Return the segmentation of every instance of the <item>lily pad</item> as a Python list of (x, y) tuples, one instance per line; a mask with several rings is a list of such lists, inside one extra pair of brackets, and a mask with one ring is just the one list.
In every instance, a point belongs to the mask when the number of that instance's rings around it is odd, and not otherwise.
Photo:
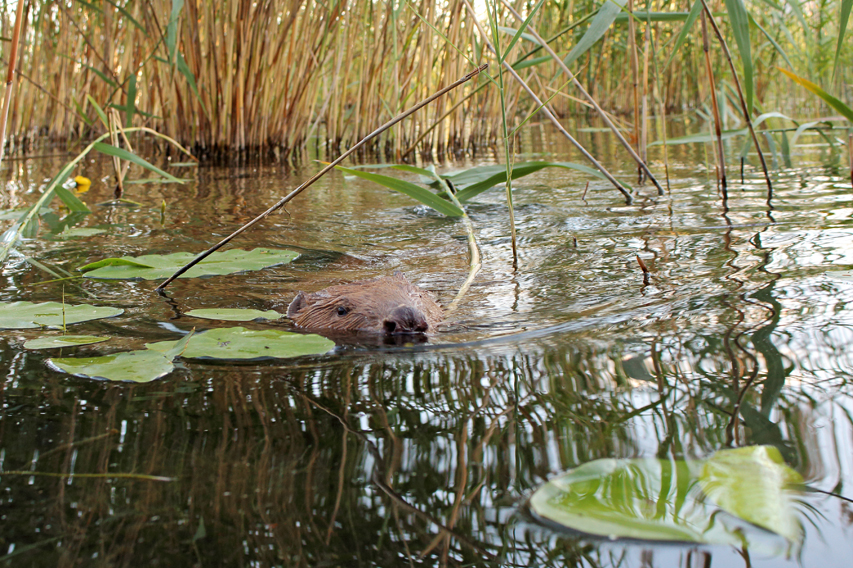
[(171, 348), (160, 351), (153, 351), (148, 349), (118, 353), (106, 356), (89, 358), (53, 358), (47, 360), (48, 366), (54, 369), (85, 378), (102, 379), (117, 381), (144, 383), (150, 382), (166, 375), (174, 370), (173, 359), (181, 355), (186, 348), (188, 343), (195, 335), (191, 332), (179, 341), (171, 342)]
[[(256, 248), (251, 251), (236, 249), (213, 253), (181, 276), (183, 278), (217, 275), (225, 275), (238, 272), (258, 270), (280, 264), (289, 263), (299, 256), (297, 252), (281, 249)], [(116, 264), (98, 267), (87, 265), (77, 270), (85, 271), (85, 277), (103, 279), (135, 279), (154, 280), (167, 278), (196, 257), (198, 253), (180, 252), (166, 255), (145, 255), (137, 257), (121, 257), (122, 264)]]
[(32, 350), (71, 347), (94, 344), (109, 340), (109, 337), (102, 337), (86, 335), (62, 335), (64, 336), (43, 337), (30, 340), (24, 343), (24, 348)]
[(587, 463), (546, 483), (534, 492), (529, 501), (530, 510), (539, 519), (570, 530), (606, 538), (625, 538), (744, 546), (771, 554), (787, 553), (802, 540), (793, 502), (799, 492), (790, 484), (800, 478), (792, 470), (772, 457), (774, 448), (756, 447), (721, 451), (709, 459), (690, 463), (679, 460), (637, 459), (604, 459)]
[(98, 307), (84, 304), (78, 305), (63, 304), (55, 302), (40, 303), (22, 302), (0, 302), (0, 329), (29, 329), (43, 327), (49, 327), (60, 328), (63, 324), (63, 307), (64, 309), (64, 323), (68, 325), (81, 322), (117, 316), (123, 313), (123, 309), (108, 307)]
[(174, 366), (170, 358), (162, 353), (145, 349), (92, 358), (52, 358), (47, 360), (47, 364), (53, 369), (81, 377), (114, 381), (126, 381), (140, 383), (147, 383), (164, 376), (174, 370)]
[(718, 451), (704, 463), (699, 476), (702, 490), (709, 498), (723, 509), (743, 519), (781, 535), (793, 542), (801, 540), (801, 529), (794, 504), (797, 493), (788, 489), (802, 485), (803, 481), (801, 475), (786, 465), (778, 449), (771, 446), (756, 446)]
[[(293, 333), (274, 330), (249, 330), (242, 327), (214, 329), (194, 334), (182, 356), (187, 358), (231, 360), (256, 360), (272, 358), (288, 358), (309, 355), (323, 354), (335, 347), (334, 342), (318, 335)], [(150, 349), (161, 352), (171, 349), (177, 342), (167, 341), (145, 345)]]
[(252, 309), (224, 308), (218, 308), (216, 309), (198, 309), (189, 311), (184, 315), (205, 319), (227, 321), (232, 321), (245, 322), (259, 319), (272, 320), (276, 320), (285, 316), (274, 310), (264, 311)]

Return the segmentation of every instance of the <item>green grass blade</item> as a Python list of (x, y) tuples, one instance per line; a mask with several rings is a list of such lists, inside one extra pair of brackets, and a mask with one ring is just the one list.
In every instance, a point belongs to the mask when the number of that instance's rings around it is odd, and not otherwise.
[(773, 112), (764, 113), (754, 119), (753, 123), (753, 127), (756, 128), (763, 122), (770, 118), (778, 118), (790, 121), (795, 122), (793, 119), (788, 116), (778, 112), (773, 111)]
[(523, 69), (541, 64), (549, 61), (552, 59), (550, 55), (546, 56), (543, 56), (532, 59), (520, 61), (512, 65), (512, 68), (517, 71)]
[(126, 9), (111, 0), (105, 0), (110, 4), (114, 6), (125, 18), (143, 33), (146, 37), (150, 37), (145, 28), (137, 21), (136, 21)]
[[(635, 19), (643, 22), (666, 22), (685, 21), (690, 17), (691, 12), (656, 12), (634, 11), (633, 16)], [(616, 16), (615, 22), (620, 24), (627, 22), (631, 15), (626, 12), (623, 12)]]
[(784, 12), (784, 8), (773, 0), (760, 0), (763, 2), (778, 11), (778, 12), (782, 13)]
[(850, 121), (853, 122), (853, 109), (835, 97), (826, 92), (819, 86), (786, 70), (776, 67), (793, 80), (823, 100), (830, 106)]
[(70, 191), (61, 186), (57, 186), (54, 190), (56, 195), (68, 208), (70, 212), (91, 213), (91, 210), (78, 198)]
[[(505, 26), (498, 26), (498, 30), (503, 33), (512, 37), (515, 38), (518, 30), (514, 28)], [(539, 43), (532, 34), (522, 33), (519, 37), (533, 43), (538, 46), (540, 45)]]
[(524, 31), (528, 26), (532, 19), (538, 12), (545, 0), (539, 0), (539, 1), (519, 28), (513, 37), (508, 46), (505, 50), (500, 63), (502, 63), (520, 38), (522, 37)]
[(444, 34), (434, 26), (428, 20), (421, 16), (413, 4), (409, 1), (406, 2), (408, 6), (417, 17), (438, 35), (450, 46), (473, 66), (477, 66), (477, 64), (469, 58), (467, 54), (461, 50)]
[(808, 35), (809, 29), (810, 29), (804, 17), (800, 4), (800, 0), (786, 0), (786, 2), (790, 7), (793, 12), (800, 23), (802, 27), (804, 34)]
[[(588, 29), (566, 57), (564, 63), (569, 66), (577, 59), (591, 48), (597, 41), (601, 39), (620, 13), (628, 0), (606, 0), (590, 24)], [(559, 69), (557, 75), (562, 71)]]
[(453, 204), (442, 199), (431, 191), (406, 181), (391, 177), (362, 171), (354, 169), (336, 166), (337, 169), (345, 173), (359, 177), (379, 184), (391, 189), (405, 194), (449, 217), (459, 217), (463, 216), (463, 211)]
[[(511, 177), (514, 180), (533, 173), (547, 167), (557, 167), (577, 170), (602, 179), (607, 179), (597, 170), (583, 165), (567, 162), (528, 162), (516, 165), (512, 170)], [(499, 184), (507, 182), (507, 175), (506, 171), (500, 171), (479, 182), (467, 186), (463, 189), (457, 192), (456, 198), (463, 203), (472, 199), (478, 195)]]
[(104, 73), (88, 64), (82, 65), (91, 71), (109, 85), (115, 89), (118, 89), (118, 86), (115, 81), (107, 77)]
[(131, 74), (128, 83), (126, 103), (125, 107), (126, 117), (125, 122), (127, 128), (131, 127), (136, 108), (135, 103), (137, 92), (137, 79), (135, 74)]
[(167, 25), (166, 42), (170, 60), (170, 62), (174, 62), (177, 45), (178, 20), (181, 11), (184, 5), (184, 0), (172, 0), (171, 5), (171, 15)]
[(841, 5), (841, 10), (837, 43), (833, 72), (833, 79), (837, 72), (838, 62), (842, 47), (847, 25), (853, 4), (853, 0), (842, 0)]
[(177, 58), (177, 69), (184, 76), (206, 116), (209, 116), (208, 112), (204, 103), (200, 96), (197, 86), (194, 74), (192, 73), (181, 52), (177, 52), (176, 56)]
[(772, 35), (767, 32), (764, 27), (763, 27), (755, 20), (751, 14), (749, 16), (750, 21), (763, 33), (766, 38), (783, 58), (789, 67), (793, 69), (793, 65), (789, 59), (786, 53), (779, 43), (775, 39)]
[(744, 73), (743, 83), (748, 114), (752, 115), (754, 95), (754, 76), (750, 42), (749, 21), (749, 16), (745, 6), (743, 0), (725, 0), (732, 30), (738, 49)]
[(109, 129), (109, 123), (106, 114), (102, 108), (95, 100), (91, 95), (87, 94), (86, 97), (89, 102), (93, 107), (98, 115), (103, 124), (105, 128)]
[(116, 156), (124, 160), (126, 160), (141, 166), (169, 180), (174, 183), (182, 183), (179, 179), (164, 171), (136, 155), (125, 150), (105, 143), (99, 142), (94, 145), (94, 149), (102, 153), (112, 156)]
[(812, 121), (814, 122), (809, 122), (799, 125), (795, 132), (790, 141), (790, 145), (792, 148), (795, 147), (799, 137), (802, 135), (805, 130), (815, 128), (823, 123), (820, 121)]

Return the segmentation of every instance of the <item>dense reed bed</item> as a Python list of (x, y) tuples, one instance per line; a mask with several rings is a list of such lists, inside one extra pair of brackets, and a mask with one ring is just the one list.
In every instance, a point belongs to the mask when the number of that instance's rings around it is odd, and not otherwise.
[[(202, 157), (215, 158), (260, 151), (290, 157), (312, 143), (328, 150), (351, 145), (413, 101), (422, 99), (491, 58), (461, 0), (435, 0), (374, 2), (361, 0), (282, 0), (202, 2), (197, 0), (96, 1), (64, 0), (26, 4), (16, 88), (9, 119), (9, 142), (15, 150), (45, 136), (61, 140), (88, 138), (104, 131), (89, 100), (121, 110), (126, 125), (149, 126), (195, 149)], [(695, 109), (705, 114), (710, 103), (700, 27), (696, 21), (683, 39), (680, 35), (693, 2), (632, 2), (636, 16), (630, 32), (625, 8), (601, 39), (574, 58), (570, 67), (604, 109), (627, 113), (627, 122), (639, 122), (634, 111), (642, 105), (649, 113)], [(779, 65), (813, 81), (849, 103), (852, 54), (838, 15), (849, 9), (849, 0), (765, 2), (746, 4), (750, 19), (755, 112), (796, 112), (795, 101), (809, 101), (811, 112), (828, 114), (804, 92), (793, 98), (794, 85), (774, 68)], [(503, 98), (485, 77), (478, 84), (451, 94), (377, 141), (372, 148), (398, 158), (414, 150), (438, 153), (497, 143), (503, 131), (501, 99), (511, 125), (521, 122), (536, 106), (518, 84), (505, 83)], [(557, 65), (527, 37), (516, 43), (506, 57), (524, 78), (560, 117), (589, 110), (587, 103), (579, 101)], [(602, 4), (589, 0), (543, 3), (530, 23), (562, 58), (576, 48)], [(487, 22), (486, 5), (497, 15), (505, 49), (519, 23), (504, 5), (490, 1), (473, 4)], [(711, 56), (720, 93), (735, 108), (730, 73), (718, 51)], [(731, 45), (737, 45), (724, 1), (710, 2)], [(10, 38), (16, 5), (7, 5), (2, 18), (2, 36)], [(538, 3), (516, 1), (512, 4), (525, 18)], [(3, 41), (3, 65), (8, 65), (9, 41)]]

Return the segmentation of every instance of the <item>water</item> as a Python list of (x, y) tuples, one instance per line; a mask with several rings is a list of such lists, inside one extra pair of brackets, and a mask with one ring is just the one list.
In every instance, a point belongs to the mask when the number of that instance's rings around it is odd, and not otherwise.
[[(418, 346), (353, 343), (324, 356), (250, 364), (183, 362), (177, 372), (147, 385), (116, 384), (68, 377), (44, 366), (51, 353), (21, 349), (38, 331), (4, 331), (0, 337), (0, 469), (0, 497), (0, 551), (13, 566), (127, 565), (386, 566), (404, 565), (565, 566), (847, 566), (851, 555), (853, 508), (838, 496), (805, 492), (798, 509), (805, 537), (787, 558), (724, 547), (593, 540), (541, 525), (526, 512), (525, 500), (536, 487), (560, 473), (598, 458), (704, 458), (727, 446), (773, 445), (811, 487), (853, 499), (853, 427), (850, 396), (853, 286), (842, 272), (853, 267), (853, 194), (837, 156), (818, 146), (793, 157), (794, 167), (774, 172), (775, 192), (769, 203), (762, 177), (748, 167), (745, 183), (733, 179), (727, 201), (716, 191), (703, 149), (678, 147), (671, 152), (671, 193), (660, 197), (647, 185), (629, 207), (609, 185), (560, 169), (544, 170), (515, 183), (520, 266), (513, 270), (503, 189), (491, 190), (468, 208), (483, 257), (483, 270), (441, 333)], [(63, 354), (76, 356), (140, 348), (145, 342), (177, 338), (175, 331), (217, 326), (175, 314), (202, 307), (285, 308), (295, 292), (402, 270), (448, 306), (468, 272), (464, 226), (418, 207), (407, 197), (334, 173), (235, 245), (291, 248), (303, 254), (294, 264), (251, 273), (174, 282), (168, 300), (153, 294), (154, 282), (66, 282), (65, 301), (123, 307), (121, 318), (75, 325), (73, 333), (110, 334), (111, 342)], [(172, 169), (176, 175), (195, 178), (185, 186), (133, 185), (127, 196), (143, 205), (99, 206), (81, 224), (108, 230), (89, 238), (29, 240), (17, 250), (49, 266), (68, 270), (106, 256), (203, 250), (270, 205), (316, 169), (309, 163), (294, 173), (272, 166), (241, 169)], [(56, 301), (63, 284), (40, 284), (52, 277), (14, 256), (4, 269), (1, 300)], [(61, 161), (8, 161), (6, 208), (33, 203), (40, 180), (53, 176)], [(94, 160), (81, 171), (95, 182), (84, 199), (92, 206), (111, 197), (108, 162)], [(525, 159), (579, 160), (556, 137), (528, 140)], [(585, 136), (597, 155), (620, 155), (605, 135)], [(439, 165), (443, 172), (493, 162), (482, 155), (476, 161)], [(652, 270), (645, 286), (636, 255)], [(628, 164), (616, 172), (630, 180)]]

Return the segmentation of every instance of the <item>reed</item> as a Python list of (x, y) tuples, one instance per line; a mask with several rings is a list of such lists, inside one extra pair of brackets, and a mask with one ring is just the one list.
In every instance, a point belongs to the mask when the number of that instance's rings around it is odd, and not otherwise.
[[(335, 154), (367, 135), (375, 124), (383, 123), (412, 101), (422, 99), (488, 56), (462, 0), (433, 0), (373, 2), (362, 0), (287, 0), (206, 2), (173, 0), (78, 2), (33, 3), (22, 21), (21, 37), (28, 47), (18, 56), (16, 93), (9, 110), (9, 149), (18, 149), (44, 138), (73, 142), (106, 132), (88, 98), (120, 112), (124, 126), (149, 126), (190, 146), (201, 158), (215, 159), (263, 153), (294, 159), (312, 145)], [(779, 61), (829, 91), (848, 97), (853, 64), (848, 28), (850, 1), (830, 0), (814, 5), (778, 10), (771, 6), (746, 6), (752, 21), (748, 37), (730, 21), (725, 4), (718, 0), (709, 4), (727, 44), (738, 47), (731, 53), (737, 72), (746, 73), (743, 86), (750, 113), (753, 100), (763, 108), (797, 115), (806, 96), (790, 97), (789, 83), (774, 70)], [(685, 112), (705, 104), (695, 56), (702, 48), (694, 33), (681, 34), (689, 15), (681, 11), (696, 5), (663, 0), (652, 13), (633, 5), (633, 17), (619, 9), (598, 40), (573, 55), (570, 65), (600, 106), (611, 112), (631, 114), (636, 139), (643, 129), (633, 82), (642, 83), (647, 58), (665, 74), (658, 100), (668, 112)], [(537, 106), (518, 83), (507, 83), (503, 92), (488, 86), (475, 94), (455, 93), (376, 141), (363, 152), (402, 156), (407, 151), (442, 154), (502, 145), (503, 113), (511, 124)], [(563, 60), (581, 44), (608, 2), (544, 2), (530, 23)], [(554, 89), (563, 85), (563, 70), (532, 41), (520, 39), (506, 56), (529, 84)], [(549, 104), (559, 119), (587, 112), (586, 102), (561, 96)], [(497, 2), (492, 14), (508, 45), (516, 20), (505, 6)], [(658, 26), (659, 56), (649, 53), (646, 28)], [(506, 2), (525, 18), (536, 3), (511, 0)], [(732, 77), (732, 70), (718, 60), (713, 73), (722, 81)], [(13, 18), (2, 13), (2, 36), (12, 36)], [(9, 65), (8, 42), (4, 44), (3, 63)]]

